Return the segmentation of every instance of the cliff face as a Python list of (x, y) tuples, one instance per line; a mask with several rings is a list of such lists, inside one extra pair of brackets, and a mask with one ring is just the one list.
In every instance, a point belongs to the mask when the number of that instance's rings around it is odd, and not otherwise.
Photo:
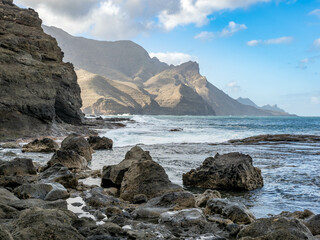
[(11, 0), (0, 0), (0, 137), (15, 137), (36, 135), (34, 133), (49, 130), (52, 123), (56, 121), (74, 124), (80, 124), (83, 116), (81, 110), (82, 102), (80, 96), (80, 88), (77, 83), (77, 78), (73, 69), (73, 65), (62, 61), (63, 55), (55, 39), (44, 33), (41, 27), (41, 21), (35, 11), (31, 9), (21, 9), (13, 4)]

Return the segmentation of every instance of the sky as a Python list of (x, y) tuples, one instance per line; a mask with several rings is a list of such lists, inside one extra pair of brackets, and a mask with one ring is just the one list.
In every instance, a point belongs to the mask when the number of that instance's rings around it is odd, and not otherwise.
[(82, 36), (93, 39), (110, 41), (119, 40), (132, 40), (146, 49), (152, 57), (156, 56), (162, 61), (176, 65), (190, 60), (199, 62), (201, 72), (210, 82), (233, 98), (248, 97), (258, 105), (275, 104), (291, 113), (303, 116), (320, 116), (320, 0), (139, 0), (13, 0), (16, 5), (23, 7), (31, 7), (38, 12), (44, 24), (61, 28), (75, 36)]

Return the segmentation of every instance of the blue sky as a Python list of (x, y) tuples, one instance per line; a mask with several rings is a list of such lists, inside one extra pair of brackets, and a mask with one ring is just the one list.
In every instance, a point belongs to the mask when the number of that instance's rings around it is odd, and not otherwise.
[(156, 0), (71, 0), (67, 2), (58, 0), (16, 0), (16, 4), (35, 8), (39, 13), (45, 24), (60, 27), (74, 35), (84, 36), (95, 39), (106, 40), (130, 39), (142, 46), (153, 56), (158, 56), (161, 60), (171, 63), (178, 64), (184, 61), (193, 60), (199, 62), (201, 74), (207, 77), (210, 82), (234, 98), (240, 97), (248, 97), (258, 105), (277, 104), (288, 112), (306, 116), (320, 116), (320, 0), (213, 0), (209, 1), (201, 0), (170, 0), (166, 1)]

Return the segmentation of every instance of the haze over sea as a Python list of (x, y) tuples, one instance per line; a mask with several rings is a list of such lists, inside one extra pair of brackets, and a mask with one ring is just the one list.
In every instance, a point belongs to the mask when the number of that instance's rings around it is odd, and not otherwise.
[[(149, 151), (154, 160), (162, 165), (173, 182), (182, 185), (182, 174), (200, 166), (206, 157), (213, 156), (217, 153), (221, 154), (236, 151), (248, 154), (253, 158), (254, 165), (262, 170), (265, 186), (261, 189), (245, 193), (223, 193), (224, 197), (240, 201), (249, 207), (257, 217), (265, 217), (269, 214), (277, 214), (283, 211), (294, 211), (308, 209), (315, 212), (320, 212), (320, 153), (320, 143), (299, 143), (281, 144), (267, 143), (260, 145), (241, 145), (219, 144), (231, 139), (242, 138), (263, 134), (301, 134), (320, 135), (320, 117), (224, 117), (202, 116), (125, 116), (135, 122), (127, 122), (127, 127), (114, 130), (102, 130), (101, 135), (106, 136), (114, 140), (114, 148), (111, 153), (97, 152), (92, 163), (92, 168), (99, 169), (106, 164), (115, 164), (121, 161), (132, 145), (139, 144), (144, 149)], [(169, 131), (180, 127), (183, 131)], [(199, 190), (189, 189), (193, 191)]]

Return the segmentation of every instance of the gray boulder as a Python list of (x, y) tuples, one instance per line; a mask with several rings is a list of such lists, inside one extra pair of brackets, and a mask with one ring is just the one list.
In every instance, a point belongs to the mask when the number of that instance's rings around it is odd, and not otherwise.
[(0, 165), (0, 175), (11, 176), (16, 176), (33, 175), (37, 174), (36, 168), (35, 167), (31, 159), (21, 158), (16, 158), (12, 160), (7, 162), (2, 162)]
[(87, 160), (76, 152), (72, 150), (58, 150), (47, 163), (48, 166), (52, 166), (56, 164), (61, 164), (66, 167), (70, 169), (86, 169), (87, 167)]
[(69, 197), (69, 193), (68, 192), (61, 184), (57, 183), (37, 183), (33, 184), (25, 184), (20, 186), (14, 190), (14, 192), (18, 197), (22, 199), (35, 198), (42, 199), (48, 201), (52, 201), (60, 199), (65, 199)]
[(93, 150), (108, 150), (112, 149), (113, 143), (114, 142), (110, 139), (105, 137), (94, 136), (90, 136), (87, 140), (90, 145), (91, 146)]
[(118, 206), (120, 203), (119, 199), (116, 198), (112, 196), (108, 195), (104, 193), (104, 189), (100, 187), (95, 187), (97, 188), (94, 188), (84, 192), (82, 195), (83, 195), (83, 200), (85, 201), (88, 206), (96, 208), (101, 208), (114, 206)]
[(162, 213), (170, 211), (175, 211), (190, 208), (194, 208), (195, 206), (195, 200), (194, 195), (188, 192), (169, 192), (171, 193), (166, 193), (159, 197), (156, 197), (149, 200), (146, 204), (142, 205), (132, 213), (135, 218), (147, 218), (151, 219), (154, 218), (158, 218)]
[(51, 167), (47, 169), (44, 172), (40, 173), (40, 174), (38, 178), (40, 182), (56, 182), (61, 184), (66, 188), (76, 188), (78, 184), (78, 181), (75, 174), (71, 172), (68, 168), (61, 164), (56, 164)]
[(66, 200), (58, 199), (60, 200), (51, 201), (47, 201), (40, 199), (35, 199), (31, 198), (29, 199), (21, 199), (10, 202), (8, 205), (17, 209), (21, 211), (26, 209), (33, 208), (38, 207), (36, 208), (51, 209), (67, 209), (67, 207), (68, 205)]
[(228, 190), (241, 191), (246, 190), (246, 191), (255, 189), (263, 186), (263, 179), (261, 174), (261, 170), (253, 166), (252, 159), (249, 155), (245, 155), (240, 153), (235, 152), (222, 155), (216, 154), (214, 158), (210, 157), (206, 159), (200, 167), (196, 169), (192, 169), (190, 172), (183, 174), (183, 184), (187, 186), (193, 186), (203, 188), (215, 189)]
[(88, 162), (92, 160), (92, 156), (93, 150), (90, 145), (85, 138), (79, 135), (75, 134), (72, 134), (70, 135), (62, 141), (61, 146), (61, 150), (70, 150), (74, 151), (80, 155), (81, 156), (85, 158)]
[(19, 200), (15, 195), (6, 189), (4, 188), (0, 188), (0, 204), (9, 204), (9, 203), (14, 201)]
[(49, 153), (50, 152), (54, 152), (58, 150), (59, 149), (59, 145), (53, 140), (49, 138), (45, 138), (40, 140), (39, 139), (35, 139), (35, 140), (27, 144), (22, 147), (22, 152), (45, 152)]
[(318, 214), (311, 217), (311, 218), (306, 221), (305, 220), (305, 224), (309, 229), (313, 235), (320, 235), (320, 214)]
[(229, 219), (235, 223), (240, 224), (247, 224), (252, 223), (255, 219), (254, 215), (242, 204), (240, 203), (230, 202), (229, 200), (225, 199), (220, 199), (216, 198), (214, 199), (210, 199), (207, 203), (207, 205), (205, 211), (208, 214), (217, 214)]
[(10, 231), (7, 231), (4, 227), (0, 225), (0, 239), (3, 240), (14, 240), (9, 232)]
[(22, 211), (19, 218), (12, 224), (14, 228), (12, 235), (15, 240), (22, 240), (26, 239), (30, 240), (47, 239), (64, 240), (68, 239), (77, 240), (82, 240), (86, 239), (72, 226), (79, 218), (73, 213), (71, 211), (58, 209), (48, 209), (32, 208)]
[(0, 146), (3, 148), (10, 148), (8, 149), (12, 148), (11, 149), (21, 148), (21, 147), (18, 143), (14, 142), (6, 142), (8, 143), (4, 143)]
[(300, 240), (302, 239), (311, 240), (315, 239), (310, 231), (300, 220), (291, 218), (281, 217), (274, 217), (270, 218), (263, 218), (259, 219), (242, 229), (237, 236), (237, 239), (244, 240), (260, 240), (264, 239), (273, 240), (281, 239), (282, 240)]
[(207, 203), (208, 200), (214, 198), (221, 198), (221, 193), (215, 190), (207, 189), (203, 194), (199, 194), (195, 195), (196, 203), (196, 207), (205, 207)]

